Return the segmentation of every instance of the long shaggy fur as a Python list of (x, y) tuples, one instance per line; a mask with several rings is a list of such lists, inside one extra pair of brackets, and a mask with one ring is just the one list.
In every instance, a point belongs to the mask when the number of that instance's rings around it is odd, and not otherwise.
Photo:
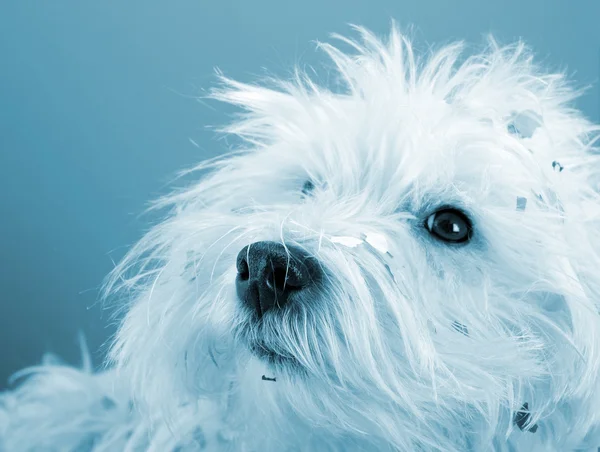
[[(244, 112), (224, 131), (244, 139), (244, 148), (194, 169), (204, 172), (199, 182), (156, 203), (168, 211), (165, 220), (150, 231), (115, 269), (107, 284), (107, 294), (120, 301), (121, 325), (111, 348), (109, 366), (102, 374), (49, 362), (31, 370), (23, 383), (0, 398), (0, 449), (7, 451), (143, 450), (162, 451), (496, 451), (596, 451), (600, 444), (600, 232), (599, 159), (594, 145), (599, 129), (572, 107), (577, 94), (561, 75), (542, 72), (522, 43), (504, 48), (491, 39), (483, 52), (463, 58), (463, 44), (453, 44), (416, 57), (410, 42), (394, 27), (385, 41), (357, 26), (358, 41), (337, 36), (348, 51), (320, 43), (340, 75), (335, 86), (323, 88), (298, 71), (292, 81), (271, 80), (259, 87), (225, 79), (211, 97), (240, 107)], [(300, 247), (318, 259), (326, 276), (318, 294), (304, 295), (292, 308), (252, 324), (235, 296), (236, 254), (246, 245), (263, 239)], [(435, 240), (422, 225), (428, 214), (442, 206), (455, 206), (470, 215), (474, 235), (469, 243), (457, 247)], [(334, 237), (360, 237), (370, 232), (388, 236), (394, 271), (371, 248), (342, 246)], [(258, 341), (286, 359), (270, 365), (250, 352), (247, 344)], [(308, 196), (300, 192), (307, 179), (315, 188)]]

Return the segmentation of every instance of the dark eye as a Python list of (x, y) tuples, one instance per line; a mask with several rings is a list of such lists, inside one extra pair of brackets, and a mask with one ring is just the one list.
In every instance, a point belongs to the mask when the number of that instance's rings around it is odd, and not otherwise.
[(472, 226), (470, 221), (465, 214), (458, 210), (451, 208), (446, 208), (437, 211), (429, 216), (425, 222), (425, 226), (430, 233), (438, 239), (446, 242), (455, 243), (467, 242), (472, 237)]
[(310, 180), (306, 180), (303, 185), (302, 192), (303, 195), (306, 196), (310, 195), (314, 189), (315, 187), (314, 183)]

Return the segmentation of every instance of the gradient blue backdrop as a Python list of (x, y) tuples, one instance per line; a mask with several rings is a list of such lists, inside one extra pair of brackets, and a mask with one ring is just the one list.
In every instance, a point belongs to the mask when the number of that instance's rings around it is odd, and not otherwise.
[[(148, 201), (162, 193), (176, 171), (223, 151), (226, 145), (204, 127), (224, 123), (230, 110), (217, 105), (201, 105), (192, 97), (215, 82), (213, 67), (218, 66), (228, 75), (248, 82), (268, 68), (271, 73), (286, 74), (294, 63), (313, 64), (321, 59), (312, 40), (326, 40), (329, 32), (348, 32), (347, 23), (363, 24), (380, 33), (387, 32), (391, 16), (402, 25), (414, 24), (422, 43), (464, 39), (480, 44), (483, 33), (492, 32), (504, 42), (523, 37), (549, 66), (567, 68), (579, 85), (594, 84), (599, 76), (600, 0), (575, 1), (539, 0), (466, 1), (350, 0), (180, 0), (171, 2), (147, 0), (1, 0), (0, 5), (0, 377), (0, 388), (11, 372), (37, 362), (45, 351), (55, 351), (74, 363), (78, 360), (77, 331), (85, 332), (97, 364), (102, 359), (102, 345), (113, 331), (108, 315), (96, 303), (99, 283), (132, 242), (138, 239), (151, 218), (139, 217)], [(600, 119), (597, 84), (578, 105), (594, 120)]]

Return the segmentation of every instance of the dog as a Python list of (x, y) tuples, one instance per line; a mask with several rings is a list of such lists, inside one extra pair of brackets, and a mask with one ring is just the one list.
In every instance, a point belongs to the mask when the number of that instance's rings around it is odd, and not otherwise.
[(88, 359), (77, 369), (48, 356), (41, 365), (17, 374), (17, 383), (0, 398), (0, 448), (4, 451), (393, 451), (494, 452), (595, 451), (600, 447), (600, 166), (596, 142), (600, 128), (585, 118), (572, 104), (580, 94), (561, 73), (545, 72), (522, 43), (504, 46), (490, 38), (484, 49), (465, 54), (461, 42), (419, 52), (395, 24), (384, 38), (355, 26), (356, 39), (339, 36), (340, 45), (318, 44), (333, 63), (337, 79), (324, 87), (299, 70), (289, 79), (247, 85), (224, 77), (210, 97), (239, 107), (242, 113), (223, 130), (243, 143), (225, 156), (194, 167), (200, 181), (159, 200), (154, 207), (165, 210), (164, 221), (152, 228), (107, 277), (106, 292), (116, 303), (120, 324), (104, 369), (95, 373)]

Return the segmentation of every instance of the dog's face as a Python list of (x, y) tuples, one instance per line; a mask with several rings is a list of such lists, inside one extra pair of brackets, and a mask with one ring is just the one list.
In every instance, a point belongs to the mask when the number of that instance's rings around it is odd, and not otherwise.
[[(591, 277), (598, 263), (598, 198), (593, 186), (599, 165), (588, 151), (595, 128), (566, 106), (574, 98), (560, 77), (540, 75), (520, 47), (504, 49), (491, 46), (486, 53), (457, 64), (458, 47), (445, 48), (419, 63), (413, 60), (410, 46), (395, 31), (387, 45), (365, 32), (356, 56), (347, 56), (325, 44), (348, 89), (340, 93), (318, 89), (306, 82), (273, 90), (231, 82), (214, 97), (243, 106), (249, 113), (227, 130), (247, 140), (245, 150), (201, 168), (211, 170), (197, 185), (166, 200), (174, 208), (169, 218), (151, 231), (117, 270), (120, 279), (134, 266), (137, 270), (124, 284), (135, 291), (112, 354), (131, 379), (136, 395), (150, 404), (179, 404), (237, 386), (243, 401), (261, 400), (261, 410), (287, 412), (337, 431), (365, 432), (408, 450), (418, 444), (468, 444), (465, 429), (474, 424), (491, 435), (513, 429), (530, 430), (537, 422), (564, 423), (557, 406), (586, 399), (598, 400), (595, 374), (598, 370), (598, 283)], [(514, 415), (527, 403), (532, 414), (513, 425)]]

